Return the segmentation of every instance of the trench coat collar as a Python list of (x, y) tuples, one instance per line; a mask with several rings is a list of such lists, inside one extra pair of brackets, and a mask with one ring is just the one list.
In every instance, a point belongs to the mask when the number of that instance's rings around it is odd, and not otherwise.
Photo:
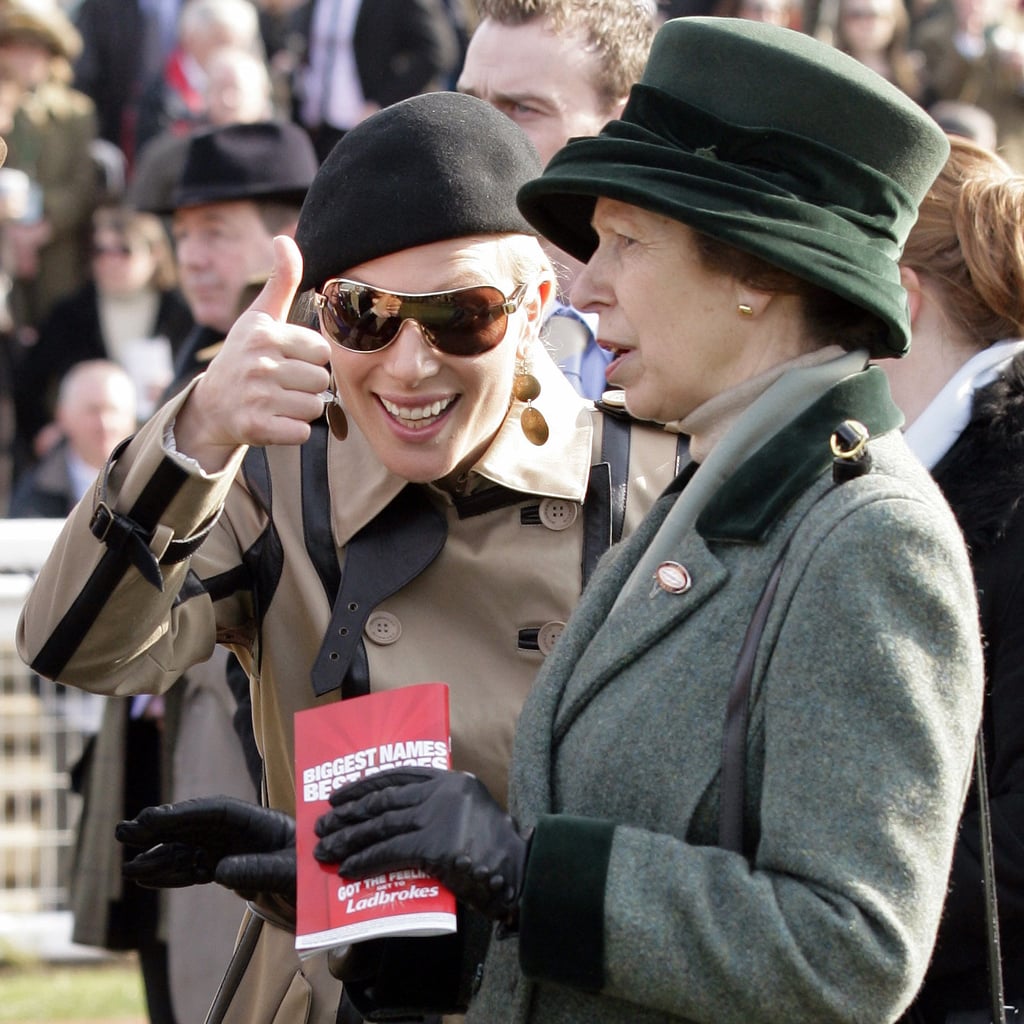
[[(543, 446), (536, 446), (527, 441), (519, 422), (525, 404), (514, 401), (494, 440), (471, 471), (466, 486), (467, 494), (495, 484), (526, 494), (558, 498), (581, 503), (585, 497), (590, 473), (593, 435), (593, 404), (578, 395), (541, 345), (535, 345), (529, 370), (541, 385), (541, 395), (534, 403), (549, 425), (549, 438)], [(342, 442), (331, 436), (328, 451), (328, 474), (332, 503), (332, 529), (337, 544), (343, 545), (395, 498), (408, 482), (384, 467), (356, 423), (349, 417), (349, 436)], [(436, 491), (445, 500), (450, 500), (442, 491)]]

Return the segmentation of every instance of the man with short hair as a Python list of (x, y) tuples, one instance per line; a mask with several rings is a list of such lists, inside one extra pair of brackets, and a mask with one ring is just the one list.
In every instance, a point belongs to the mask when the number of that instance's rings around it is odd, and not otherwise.
[(644, 0), (476, 0), (481, 20), (471, 37), (457, 89), (485, 100), (512, 118), (528, 134), (544, 163), (573, 136), (596, 135), (606, 122), (618, 116), (626, 102), (631, 85), (641, 77), (653, 37), (656, 13), (654, 3)]
[[(519, 124), (530, 138), (544, 163), (572, 137), (597, 134), (604, 124), (620, 115), (632, 84), (640, 79), (658, 20), (653, 0), (477, 0), (480, 22), (471, 37), (457, 89), (487, 101)], [(604, 370), (611, 356), (596, 344), (597, 316), (581, 314), (566, 304), (556, 308), (548, 322), (548, 340), (555, 351), (557, 361), (578, 392), (595, 400), (601, 398), (606, 388)], [(566, 295), (579, 268), (578, 261), (549, 245), (549, 252), (559, 270), (561, 291)]]
[(91, 485), (117, 443), (134, 432), (136, 425), (136, 391), (132, 380), (122, 368), (110, 361), (97, 359), (76, 363), (61, 380), (54, 416), (62, 439), (38, 465), (28, 470), (17, 483), (11, 502), (9, 514), (12, 518), (40, 517), (45, 518), (64, 518)]

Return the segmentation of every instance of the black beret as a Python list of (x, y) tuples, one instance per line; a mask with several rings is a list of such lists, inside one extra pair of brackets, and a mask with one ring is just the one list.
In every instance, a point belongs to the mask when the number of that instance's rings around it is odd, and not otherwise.
[(328, 155), (310, 188), (300, 214), (295, 238), (304, 260), (303, 289), (321, 286), (326, 280), (374, 258), (440, 240), (482, 234), (538, 234), (518, 210), (515, 199), (518, 187), (541, 172), (541, 162), (530, 140), (515, 123), (482, 100), (452, 92), (436, 92), (416, 96), (382, 109), (345, 134)]

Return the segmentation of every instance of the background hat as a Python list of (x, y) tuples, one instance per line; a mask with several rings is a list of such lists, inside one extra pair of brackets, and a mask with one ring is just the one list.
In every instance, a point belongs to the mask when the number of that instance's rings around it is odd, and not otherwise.
[(431, 242), (477, 234), (537, 233), (517, 209), (515, 198), (519, 186), (540, 173), (542, 165), (531, 142), (517, 125), (484, 101), (454, 92), (436, 92), (415, 96), (382, 109), (345, 134), (330, 152), (310, 189), (300, 215), (295, 238), (304, 259), (303, 289), (321, 286), (324, 281), (368, 260)]
[(82, 46), (81, 36), (71, 21), (53, 0), (8, 0), (0, 6), (0, 45), (16, 41), (27, 41), (35, 43), (50, 51), (52, 55), (73, 60), (80, 54)]
[(955, 100), (938, 100), (928, 108), (928, 113), (947, 134), (952, 134), (969, 139), (988, 149), (995, 150), (998, 144), (998, 132), (996, 120), (990, 112), (974, 104)]
[(851, 57), (800, 32), (743, 19), (690, 17), (665, 23), (656, 36), (641, 83), (634, 86), (621, 119), (608, 123), (597, 137), (571, 140), (549, 163), (542, 176), (520, 189), (519, 208), (550, 240), (580, 260), (588, 259), (597, 244), (590, 222), (597, 196), (620, 200), (672, 218), (767, 261), (877, 314), (888, 326), (888, 337), (873, 356), (903, 355), (909, 345), (909, 318), (897, 262), (920, 202), (948, 155), (950, 145), (940, 128), (908, 97)]
[(318, 162), (310, 139), (301, 127), (291, 122), (276, 121), (225, 125), (199, 132), (190, 138), (182, 173), (171, 199), (171, 209), (238, 200), (276, 200), (300, 205), (318, 169)]

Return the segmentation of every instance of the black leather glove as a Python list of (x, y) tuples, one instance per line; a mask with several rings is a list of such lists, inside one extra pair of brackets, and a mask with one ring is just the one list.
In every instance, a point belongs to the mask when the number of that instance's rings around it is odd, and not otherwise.
[(259, 893), (276, 893), (295, 903), (295, 821), (287, 814), (232, 797), (218, 796), (195, 798), (176, 803), (144, 808), (135, 819), (121, 822), (115, 828), (115, 839), (129, 846), (148, 848), (123, 865), (122, 876), (148, 888), (182, 887), (214, 881), (249, 898)]
[(338, 865), (339, 876), (356, 879), (404, 868), (418, 868), (438, 878), (461, 900), (492, 919), (515, 925), (528, 850), (528, 839), (519, 833), (509, 815), (500, 808), (480, 781), (470, 774), (426, 768), (399, 768), (372, 775), (335, 791), (329, 799), (333, 809), (320, 817), (315, 828), (320, 840), (313, 853), (320, 862)]

